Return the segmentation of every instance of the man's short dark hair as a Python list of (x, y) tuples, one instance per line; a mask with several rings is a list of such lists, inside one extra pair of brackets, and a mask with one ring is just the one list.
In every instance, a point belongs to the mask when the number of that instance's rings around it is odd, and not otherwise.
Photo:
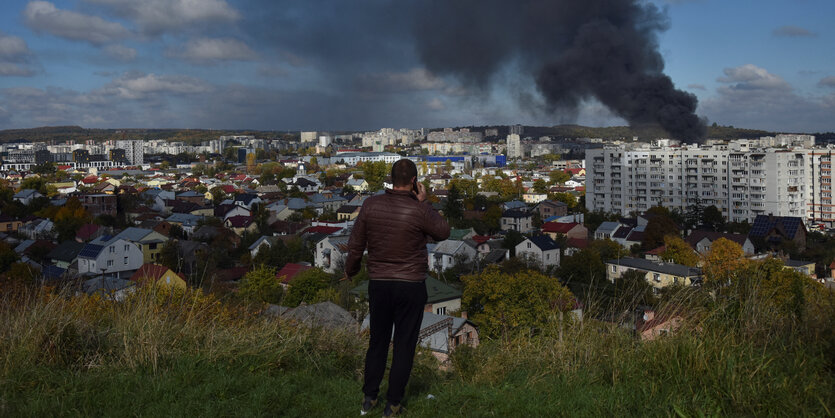
[(400, 187), (409, 185), (413, 177), (417, 177), (417, 168), (413, 161), (406, 159), (402, 159), (392, 164), (391, 174), (392, 182), (395, 187)]

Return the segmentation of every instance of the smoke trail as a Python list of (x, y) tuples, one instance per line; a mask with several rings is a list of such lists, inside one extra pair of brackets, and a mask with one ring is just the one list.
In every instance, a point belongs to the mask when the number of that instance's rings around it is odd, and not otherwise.
[(575, 110), (584, 99), (594, 97), (631, 124), (657, 123), (675, 138), (686, 141), (698, 141), (704, 137), (706, 129), (703, 122), (694, 114), (698, 102), (695, 96), (675, 88), (670, 78), (663, 73), (664, 63), (658, 50), (657, 33), (668, 28), (667, 16), (653, 4), (637, 0), (469, 0), (428, 0), (416, 10), (415, 40), (418, 54), (428, 69), (434, 73), (457, 76), (467, 84), (487, 90), (497, 73), (512, 62), (528, 70), (551, 111), (562, 109)]

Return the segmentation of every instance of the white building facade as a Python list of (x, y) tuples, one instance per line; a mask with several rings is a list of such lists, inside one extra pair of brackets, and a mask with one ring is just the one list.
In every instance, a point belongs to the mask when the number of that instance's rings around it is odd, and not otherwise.
[(590, 210), (599, 210), (626, 215), (633, 211), (641, 212), (658, 205), (685, 212), (690, 205), (716, 206), (728, 221), (752, 221), (758, 214), (806, 217), (807, 171), (808, 151), (779, 148), (756, 149), (748, 147), (747, 140), (710, 146), (654, 147), (628, 149), (623, 146), (586, 150), (586, 207)]

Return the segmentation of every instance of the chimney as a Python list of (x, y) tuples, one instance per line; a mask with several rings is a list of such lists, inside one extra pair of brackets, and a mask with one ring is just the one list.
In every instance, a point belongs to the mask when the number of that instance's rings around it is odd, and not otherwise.
[(460, 313), (460, 317), (466, 320), (468, 317), (467, 311), (461, 311)]

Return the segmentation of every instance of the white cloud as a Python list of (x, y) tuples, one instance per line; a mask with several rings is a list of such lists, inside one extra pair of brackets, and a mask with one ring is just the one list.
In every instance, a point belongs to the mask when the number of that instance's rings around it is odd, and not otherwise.
[(110, 45), (103, 50), (111, 57), (120, 61), (129, 62), (135, 60), (137, 56), (137, 50), (132, 48), (119, 45)]
[(823, 87), (828, 87), (835, 88), (835, 76), (828, 76), (821, 79), (817, 84)]
[(241, 18), (240, 13), (229, 5), (225, 0), (84, 0), (90, 3), (108, 6), (118, 14), (134, 21), (144, 33), (151, 35), (158, 35), (167, 31), (178, 31), (189, 25), (207, 22), (233, 22)]
[(7, 35), (0, 32), (0, 76), (31, 76), (35, 72), (28, 66), (31, 59), (31, 54), (27, 44), (23, 39), (15, 36)]
[(699, 107), (699, 113), (720, 124), (785, 132), (814, 132), (835, 130), (835, 122), (831, 117), (835, 109), (835, 101), (833, 95), (820, 97), (808, 97), (797, 94), (789, 83), (780, 77), (752, 64), (748, 64), (744, 66), (724, 69), (725, 76), (716, 79), (725, 85), (718, 87), (716, 95), (702, 100)]
[(137, 73), (127, 73), (104, 86), (98, 93), (105, 95), (114, 95), (123, 99), (136, 100), (146, 99), (156, 95), (187, 95), (211, 92), (211, 86), (201, 80), (186, 76), (172, 76)]
[(77, 12), (58, 9), (54, 4), (44, 1), (30, 1), (23, 12), (24, 20), (27, 25), (36, 31), (48, 33), (60, 37), (72, 40), (89, 42), (95, 45), (102, 45), (126, 38), (131, 35), (128, 30), (119, 23), (107, 21), (99, 17), (82, 14)]
[(196, 62), (209, 63), (220, 61), (249, 61), (257, 59), (257, 54), (253, 51), (244, 43), (233, 39), (201, 38), (189, 41), (181, 50), (173, 49), (169, 51), (169, 55)]
[(737, 67), (724, 69), (725, 77), (720, 77), (716, 80), (729, 85), (721, 88), (727, 88), (741, 90), (790, 90), (791, 88), (789, 84), (779, 76), (770, 73), (764, 69), (752, 64), (747, 64)]

